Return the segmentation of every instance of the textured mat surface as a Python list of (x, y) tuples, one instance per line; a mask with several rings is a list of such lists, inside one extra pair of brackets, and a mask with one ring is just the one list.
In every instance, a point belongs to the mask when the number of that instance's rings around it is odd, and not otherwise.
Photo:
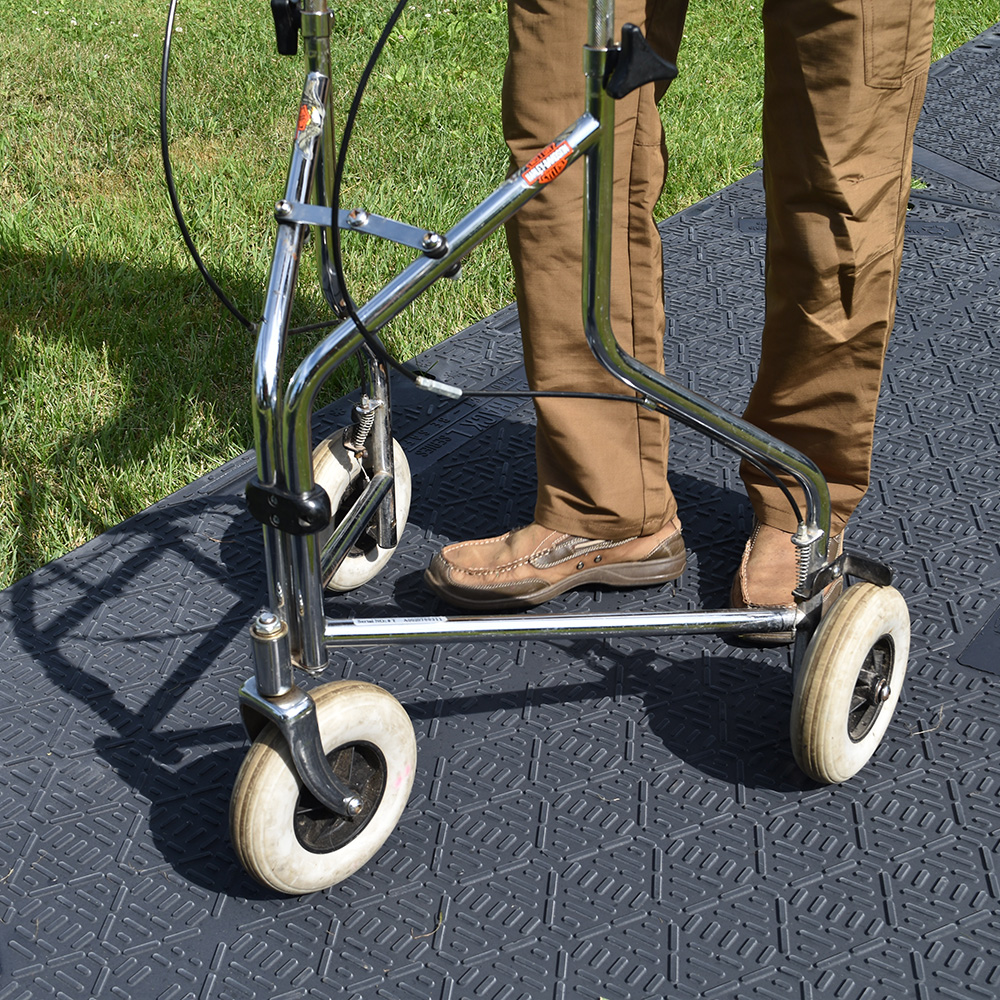
[[(226, 834), (229, 788), (246, 747), (236, 709), (236, 688), (251, 672), (246, 625), (264, 598), (258, 534), (240, 499), (249, 459), (225, 467), (0, 594), (0, 1000), (43, 997), (142, 1000), (341, 998), (536, 1000), (543, 997), (884, 1000), (995, 997), (1000, 991), (1000, 747), (1000, 550), (1000, 124), (1000, 34), (992, 30), (936, 66), (919, 135), (918, 170), (927, 186), (914, 194), (895, 338), (888, 359), (872, 489), (857, 517), (852, 543), (893, 563), (913, 614), (914, 646), (907, 689), (886, 740), (864, 772), (840, 787), (815, 787), (792, 763), (787, 734), (791, 690), (784, 654), (735, 650), (712, 638), (475, 644), (338, 654), (327, 677), (365, 678), (391, 690), (410, 712), (418, 737), (419, 771), (402, 825), (368, 867), (332, 891), (292, 900), (261, 890), (235, 866)], [(387, 573), (358, 593), (329, 602), (331, 614), (436, 614), (419, 574), (437, 544), (527, 518), (533, 489), (531, 409), (514, 400), (450, 404), (400, 389), (395, 419), (416, 476), (411, 524)], [(753, 377), (762, 307), (763, 195), (754, 176), (663, 223), (668, 279), (668, 366), (711, 397), (739, 411)], [(681, 585), (661, 591), (579, 591), (554, 603), (564, 609), (721, 606), (750, 518), (732, 459), (682, 427), (676, 430), (672, 472), (693, 557)], [(522, 383), (515, 311), (506, 309), (434, 350), (441, 376), (495, 388)]]

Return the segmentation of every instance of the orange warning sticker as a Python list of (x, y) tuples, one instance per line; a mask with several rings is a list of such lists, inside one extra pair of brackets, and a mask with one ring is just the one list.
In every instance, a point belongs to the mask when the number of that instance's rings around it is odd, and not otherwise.
[(526, 164), (521, 173), (522, 179), (529, 184), (547, 184), (561, 173), (565, 168), (574, 150), (566, 140), (559, 143), (554, 143), (547, 147)]
[(311, 121), (311, 109), (307, 104), (303, 103), (300, 107), (298, 121), (298, 131), (301, 131), (309, 125)]

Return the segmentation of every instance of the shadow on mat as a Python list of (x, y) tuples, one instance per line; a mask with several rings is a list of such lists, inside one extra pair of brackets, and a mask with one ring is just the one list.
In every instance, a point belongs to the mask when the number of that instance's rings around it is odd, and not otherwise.
[[(586, 665), (589, 673), (602, 670), (604, 675), (589, 681), (551, 682), (558, 674), (549, 663), (543, 671), (532, 667), (530, 654), (516, 684), (508, 673), (498, 684), (509, 690), (422, 701), (406, 701), (404, 707), (415, 725), (437, 719), (489, 716), (498, 712), (530, 712), (533, 719), (547, 708), (586, 704), (591, 711), (603, 702), (614, 703), (625, 698), (640, 702), (634, 717), (643, 738), (708, 777), (726, 784), (785, 792), (815, 787), (794, 763), (788, 737), (792, 678), (773, 651), (762, 662), (726, 656), (724, 652), (684, 658), (648, 650), (628, 652), (606, 643), (586, 644), (554, 639), (554, 643)], [(584, 733), (589, 722), (581, 721), (578, 733)]]
[[(15, 637), (61, 692), (87, 707), (75, 717), (73, 739), (93, 748), (135, 795), (120, 806), (135, 825), (120, 864), (140, 876), (168, 870), (207, 889), (260, 900), (275, 895), (253, 884), (232, 860), (226, 839), (229, 794), (246, 745), (234, 695), (240, 682), (253, 673), (246, 625), (267, 597), (259, 529), (245, 511), (241, 492), (251, 469), (249, 461), (234, 463), (206, 488), (192, 487), (119, 525), (83, 549), (26, 577), (2, 595)], [(660, 674), (645, 661), (652, 653), (629, 657), (598, 641), (596, 654), (614, 664), (607, 675), (624, 674), (630, 691), (642, 695), (647, 725), (672, 753), (722, 781), (754, 781), (785, 788), (781, 727), (756, 711), (748, 720), (764, 735), (759, 762), (710, 723), (692, 723), (713, 714), (736, 719), (746, 707), (740, 694), (706, 682), (725, 658), (676, 662), (670, 670), (670, 691), (660, 690), (664, 658), (655, 656)], [(670, 477), (684, 516), (686, 538), (696, 567), (686, 600), (720, 607), (727, 584), (718, 568), (732, 563), (742, 542), (745, 499), (681, 473)], [(436, 604), (415, 573), (389, 573), (346, 598), (354, 608), (426, 616)], [(480, 463), (487, 469), (498, 453), (505, 455), (513, 478), (532, 478), (531, 427), (515, 421), (498, 422), (500, 451), (490, 449), (474, 464), (459, 452), (449, 458), (456, 474)], [(418, 483), (410, 527), (429, 535), (441, 516), (445, 475), (424, 475)], [(572, 704), (608, 687), (611, 679), (588, 686), (566, 685), (532, 689), (540, 704)], [(428, 711), (456, 714), (479, 710), (480, 698), (412, 706), (416, 722)], [(452, 529), (486, 514), (451, 496)], [(491, 512), (496, 520), (509, 513), (511, 498), (483, 489), (508, 505)], [(220, 722), (204, 726), (206, 700)], [(210, 672), (219, 662), (239, 664), (236, 670)], [(409, 554), (430, 557), (418, 541)]]
[[(206, 888), (254, 896), (258, 890), (226, 854), (225, 835), (231, 784), (246, 746), (234, 696), (239, 682), (252, 671), (246, 624), (266, 598), (258, 527), (242, 509), (238, 488), (230, 495), (222, 485), (216, 493), (169, 499), (132, 518), (74, 554), (42, 568), (3, 592), (3, 613), (24, 650), (71, 702), (85, 705), (65, 730), (51, 734), (53, 755), (67, 757), (66, 741), (79, 759), (77, 744), (90, 745), (135, 795), (120, 798), (122, 812), (136, 819), (148, 810), (151, 845), (142, 837), (141, 824), (128, 839), (122, 866), (140, 875), (168, 867)], [(216, 690), (206, 690), (205, 678), (224, 656), (239, 663), (240, 676), (219, 676)], [(184, 727), (204, 705), (205, 697), (218, 704), (218, 725)], [(197, 591), (211, 582), (214, 603), (204, 607)]]

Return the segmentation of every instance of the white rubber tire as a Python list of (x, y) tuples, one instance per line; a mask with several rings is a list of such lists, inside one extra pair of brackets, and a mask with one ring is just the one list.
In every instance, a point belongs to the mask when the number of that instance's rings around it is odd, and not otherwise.
[(416, 744), (412, 725), (401, 704), (387, 692), (374, 685), (355, 681), (337, 681), (310, 691), (315, 702), (322, 743), (326, 753), (357, 743), (376, 748), (384, 764), (384, 788), (360, 832), (341, 847), (321, 851), (309, 849), (296, 833), (296, 814), (304, 788), (295, 770), (286, 741), (273, 725), (268, 724), (253, 743), (237, 775), (230, 807), (230, 834), (236, 854), (249, 874), (266, 886), (286, 894), (298, 895), (328, 888), (353, 874), (371, 859), (394, 830), (407, 803), (415, 775)]
[[(792, 704), (791, 741), (795, 759), (805, 773), (823, 783), (838, 783), (848, 780), (864, 767), (880, 743), (888, 727), (903, 686), (910, 644), (910, 619), (905, 600), (895, 589), (862, 582), (848, 588), (833, 604), (821, 622), (808, 647), (797, 676)], [(858, 683), (864, 666), (876, 664), (889, 687), (883, 700), (866, 697), (869, 688)]]
[[(344, 447), (343, 440), (350, 429), (344, 429), (321, 442), (313, 451), (314, 479), (329, 495), (336, 524), (339, 509), (346, 493), (364, 474), (361, 464), (355, 454)], [(395, 549), (373, 545), (368, 551), (352, 550), (325, 584), (326, 589), (338, 592), (352, 591), (373, 579), (387, 563)], [(393, 440), (394, 486), (397, 527), (397, 537), (401, 536), (408, 516), (412, 490), (411, 475), (406, 457), (399, 443)], [(319, 535), (321, 548), (332, 532), (334, 525)]]

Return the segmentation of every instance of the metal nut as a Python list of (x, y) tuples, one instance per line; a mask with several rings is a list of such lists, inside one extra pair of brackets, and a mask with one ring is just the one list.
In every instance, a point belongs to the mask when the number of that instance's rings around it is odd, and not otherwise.
[(262, 636), (272, 636), (280, 633), (283, 627), (282, 623), (279, 617), (270, 611), (263, 611), (258, 616), (253, 625), (253, 630), (258, 634)]
[(426, 232), (423, 237), (421, 243), (422, 249), (426, 252), (433, 252), (441, 249), (444, 243), (443, 237), (439, 234), (434, 232)]
[(877, 684), (873, 692), (875, 704), (885, 704), (890, 698), (892, 693), (888, 680), (882, 679)]

